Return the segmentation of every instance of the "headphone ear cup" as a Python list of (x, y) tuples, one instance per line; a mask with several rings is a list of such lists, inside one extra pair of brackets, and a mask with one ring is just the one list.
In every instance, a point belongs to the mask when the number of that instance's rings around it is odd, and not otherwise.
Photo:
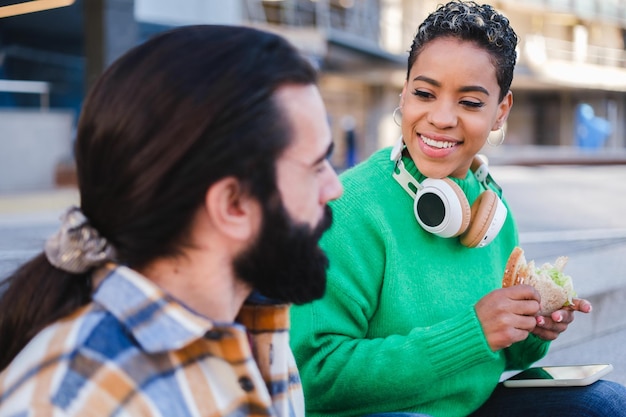
[(458, 236), (465, 232), (470, 223), (471, 215), (471, 209), (466, 197), (462, 190), (458, 185), (448, 178), (438, 179), (427, 178), (422, 184), (423, 188), (417, 191), (414, 203), (414, 213), (417, 220), (424, 229), (429, 232), (442, 237), (453, 237)]
[(465, 246), (471, 248), (484, 246), (491, 242), (498, 233), (502, 226), (506, 217), (507, 212), (506, 208), (495, 192), (491, 190), (486, 190), (480, 194), (471, 207), (471, 222), (467, 230), (460, 237), (460, 242)]

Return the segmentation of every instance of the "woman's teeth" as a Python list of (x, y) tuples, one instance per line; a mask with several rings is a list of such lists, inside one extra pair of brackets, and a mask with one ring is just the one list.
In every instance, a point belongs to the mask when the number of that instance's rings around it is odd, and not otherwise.
[(434, 140), (429, 138), (422, 135), (420, 135), (421, 139), (429, 146), (443, 149), (445, 148), (449, 148), (455, 146), (456, 144), (455, 142), (439, 141)]

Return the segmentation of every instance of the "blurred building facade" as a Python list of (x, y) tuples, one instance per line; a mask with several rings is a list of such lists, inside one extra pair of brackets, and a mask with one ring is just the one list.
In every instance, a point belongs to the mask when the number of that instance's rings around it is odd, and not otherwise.
[[(340, 169), (365, 158), (375, 150), (394, 142), (400, 132), (392, 117), (405, 78), (408, 50), (418, 25), (442, 0), (176, 0), (76, 0), (71, 6), (29, 15), (0, 18), (0, 80), (44, 82), (49, 89), (40, 94), (19, 93), (0, 83), (0, 107), (6, 109), (27, 108), (71, 109), (77, 117), (85, 93), (93, 79), (114, 59), (127, 49), (157, 32), (177, 25), (203, 23), (244, 24), (282, 33), (302, 50), (320, 70), (320, 84), (336, 143), (333, 162)], [(507, 125), (507, 145), (577, 146), (577, 135), (583, 115), (591, 114), (591, 120), (603, 120), (610, 129), (598, 133), (598, 138), (590, 147), (625, 149), (626, 111), (626, 2), (621, 0), (486, 0), (508, 17), (519, 36), (518, 63), (512, 87), (515, 103)], [(345, 119), (351, 119), (351, 136), (346, 134)], [(16, 2), (0, 0), (0, 6)]]
[[(519, 37), (518, 62), (512, 87), (515, 103), (507, 125), (507, 145), (579, 146), (580, 129), (588, 133), (586, 147), (625, 148), (626, 121), (626, 2), (619, 0), (486, 0), (509, 18)], [(357, 150), (358, 158), (362, 159), (378, 148), (392, 143), (400, 132), (391, 117), (406, 75), (406, 61), (411, 42), (419, 24), (442, 1), (436, 0), (287, 0), (278, 1), (249, 0), (240, 2), (244, 23), (270, 28), (283, 33), (316, 59), (322, 71), (322, 90), (333, 122), (348, 114), (356, 117), (358, 139)], [(594, 112), (588, 124), (578, 116), (581, 104)], [(338, 143), (337, 165), (345, 160), (343, 144)], [(342, 137), (340, 123), (332, 125), (336, 138)], [(595, 135), (590, 135), (600, 119), (609, 129), (595, 129)]]

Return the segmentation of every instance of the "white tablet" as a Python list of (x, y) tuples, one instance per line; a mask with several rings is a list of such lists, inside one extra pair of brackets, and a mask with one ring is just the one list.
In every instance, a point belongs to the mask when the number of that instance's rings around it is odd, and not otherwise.
[(509, 387), (544, 387), (567, 386), (586, 386), (596, 381), (613, 370), (612, 364), (588, 364), (586, 365), (552, 366), (534, 367), (528, 369), (510, 377), (503, 382), (504, 386)]

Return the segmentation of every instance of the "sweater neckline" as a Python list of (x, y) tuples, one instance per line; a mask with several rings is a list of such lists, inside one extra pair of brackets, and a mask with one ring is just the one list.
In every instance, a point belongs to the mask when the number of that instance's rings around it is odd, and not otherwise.
[[(406, 170), (420, 183), (428, 178), (420, 172), (414, 161), (405, 149), (402, 153), (402, 160), (404, 164)], [(474, 178), (469, 169), (466, 175), (463, 179), (448, 176), (449, 179), (460, 185), (468, 181), (468, 179)]]

